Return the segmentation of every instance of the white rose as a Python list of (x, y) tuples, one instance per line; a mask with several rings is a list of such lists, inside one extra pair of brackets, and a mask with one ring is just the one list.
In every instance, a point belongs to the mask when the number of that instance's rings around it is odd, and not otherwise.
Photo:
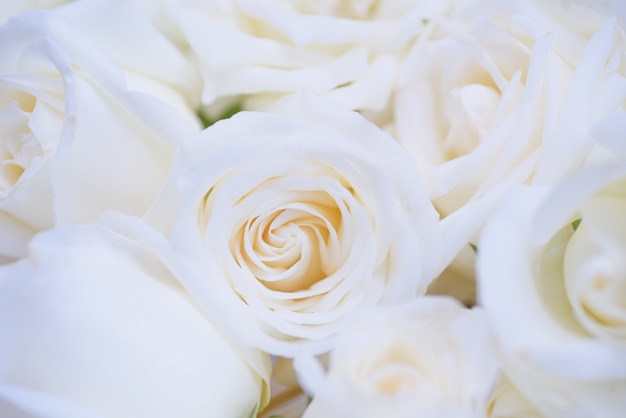
[(185, 283), (199, 300), (219, 292), (240, 318), (242, 331), (250, 340), (270, 353), (290, 357), (303, 348), (321, 352), (329, 349), (343, 318), (359, 306), (393, 302), (424, 293), (427, 285), (441, 269), (441, 240), (436, 212), (427, 198), (412, 158), (393, 140), (357, 114), (326, 100), (309, 95), (297, 95), (284, 104), (284, 114), (242, 112), (209, 128), (182, 147), (172, 171), (171, 180), (150, 218), (150, 222), (161, 222), (162, 212), (175, 221), (170, 240), (185, 260), (189, 274)]
[(479, 299), (490, 319), (499, 343), (504, 371), (519, 391), (545, 415), (561, 417), (621, 417), (626, 407), (626, 306), (624, 295), (626, 284), (626, 224), (624, 215), (626, 208), (626, 165), (604, 167), (585, 171), (551, 189), (532, 187), (516, 189), (503, 203), (486, 226), (479, 242), (480, 248), (478, 259)]
[(52, 12), (34, 11), (13, 18), (0, 28), (0, 126), (0, 257), (0, 261), (25, 255), (25, 244), (32, 234), (59, 224), (76, 223), (95, 218), (105, 209), (114, 209), (131, 214), (142, 215), (159, 192), (173, 159), (175, 144), (197, 132), (198, 126), (184, 121), (174, 109), (146, 94), (128, 90), (120, 68), (88, 37)]
[(252, 357), (243, 356), (199, 308), (153, 251), (101, 225), (91, 224), (59, 228), (42, 233), (31, 241), (29, 257), (0, 267), (0, 415), (15, 417), (191, 417), (251, 417), (268, 402), (269, 357), (258, 352)]
[(592, 129), (596, 123), (626, 106), (626, 74), (623, 59), (625, 37), (622, 29), (615, 21), (589, 8), (555, 1), (535, 2), (511, 0), (502, 2), (486, 1), (462, 2), (449, 17), (430, 21), (403, 64), (394, 101), (392, 132), (414, 155), (425, 178), (431, 199), (440, 213), (449, 248), (448, 261), (475, 239), (485, 220), (504, 192), (514, 183), (552, 184), (582, 167), (593, 152)]
[[(158, 2), (135, 0), (156, 20), (175, 26), (170, 32), (181, 33), (199, 59), (204, 79), (203, 102), (211, 105), (218, 99), (231, 96), (248, 95), (250, 106), (259, 110), (280, 95), (304, 90), (333, 98), (351, 109), (382, 109), (387, 103), (393, 82), (399, 56), (403, 53), (408, 42), (421, 31), (423, 19), (440, 12), (446, 2), (413, 0), (367, 1), (236, 0), (205, 3), (189, 0), (176, 4), (162, 0)], [(156, 11), (158, 3), (166, 3)]]
[(479, 309), (466, 309), (455, 300), (447, 297), (425, 296), (409, 304), (383, 308), (367, 313), (360, 313), (342, 334), (335, 349), (330, 355), (328, 372), (325, 377), (312, 358), (297, 357), (295, 364), (301, 381), (314, 397), (304, 415), (305, 418), (354, 416), (364, 417), (484, 417), (486, 404), (497, 376), (497, 363), (485, 316)]

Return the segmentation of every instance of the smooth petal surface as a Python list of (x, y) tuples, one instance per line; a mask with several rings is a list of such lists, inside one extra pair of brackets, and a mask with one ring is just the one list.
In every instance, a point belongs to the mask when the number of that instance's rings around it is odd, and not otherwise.
[(97, 417), (146, 416), (162, 417), (215, 415), (246, 418), (260, 406), (263, 380), (196, 306), (172, 274), (150, 250), (98, 224), (57, 229), (38, 236), (32, 241), (29, 258), (0, 268), (0, 332), (3, 342), (0, 352), (0, 406), (5, 411), (18, 410), (38, 416), (92, 416)]
[(24, 12), (36, 9), (53, 8), (68, 2), (68, 0), (4, 0), (2, 10), (0, 10), (0, 24), (4, 23), (11, 17)]
[[(169, 40), (130, 2), (112, 2), (104, 0), (88, 0), (72, 3), (56, 9), (54, 13), (71, 23), (74, 28), (80, 30), (99, 44), (122, 68), (130, 90), (139, 90), (161, 99), (177, 110), (192, 123), (196, 122), (193, 110), (199, 103), (200, 77), (195, 66), (186, 54)], [(110, 22), (116, 21), (115, 30), (111, 30)]]

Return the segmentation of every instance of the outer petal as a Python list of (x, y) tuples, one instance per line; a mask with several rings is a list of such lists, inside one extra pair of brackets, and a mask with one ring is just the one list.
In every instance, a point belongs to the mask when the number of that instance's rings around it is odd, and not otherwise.
[(99, 417), (142, 416), (166, 417), (179, 416), (229, 416), (246, 418), (258, 408), (263, 381), (211, 322), (194, 304), (172, 275), (151, 251), (101, 226), (91, 225), (54, 230), (39, 236), (32, 241), (30, 257), (14, 264), (3, 266), (0, 271), (0, 332), (3, 342), (0, 350), (0, 406), (6, 412), (14, 408), (39, 416), (95, 416)]
[[(130, 89), (143, 91), (159, 98), (174, 107), (190, 120), (194, 120), (193, 109), (199, 104), (200, 77), (190, 59), (149, 22), (146, 16), (137, 11), (132, 2), (114, 2), (103, 0), (88, 0), (72, 3), (56, 9), (54, 13), (71, 22), (72, 26), (94, 39), (123, 69)], [(111, 30), (110, 22), (116, 21), (115, 30)]]

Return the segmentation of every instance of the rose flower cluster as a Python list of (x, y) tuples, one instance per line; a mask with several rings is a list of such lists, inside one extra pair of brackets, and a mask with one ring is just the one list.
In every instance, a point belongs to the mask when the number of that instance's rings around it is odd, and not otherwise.
[(0, 417), (116, 418), (120, 417), (337, 418), (518, 418), (623, 417), (626, 410), (626, 4), (619, 0), (4, 0), (0, 7)]

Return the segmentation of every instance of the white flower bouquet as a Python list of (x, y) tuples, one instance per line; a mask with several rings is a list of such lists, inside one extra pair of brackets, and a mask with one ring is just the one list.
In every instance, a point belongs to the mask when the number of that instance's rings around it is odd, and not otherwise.
[(0, 6), (0, 417), (174, 417), (291, 418), (366, 417), (517, 418), (624, 417), (626, 403), (626, 3), (619, 0), (57, 0), (43, 1), (5, 0)]

